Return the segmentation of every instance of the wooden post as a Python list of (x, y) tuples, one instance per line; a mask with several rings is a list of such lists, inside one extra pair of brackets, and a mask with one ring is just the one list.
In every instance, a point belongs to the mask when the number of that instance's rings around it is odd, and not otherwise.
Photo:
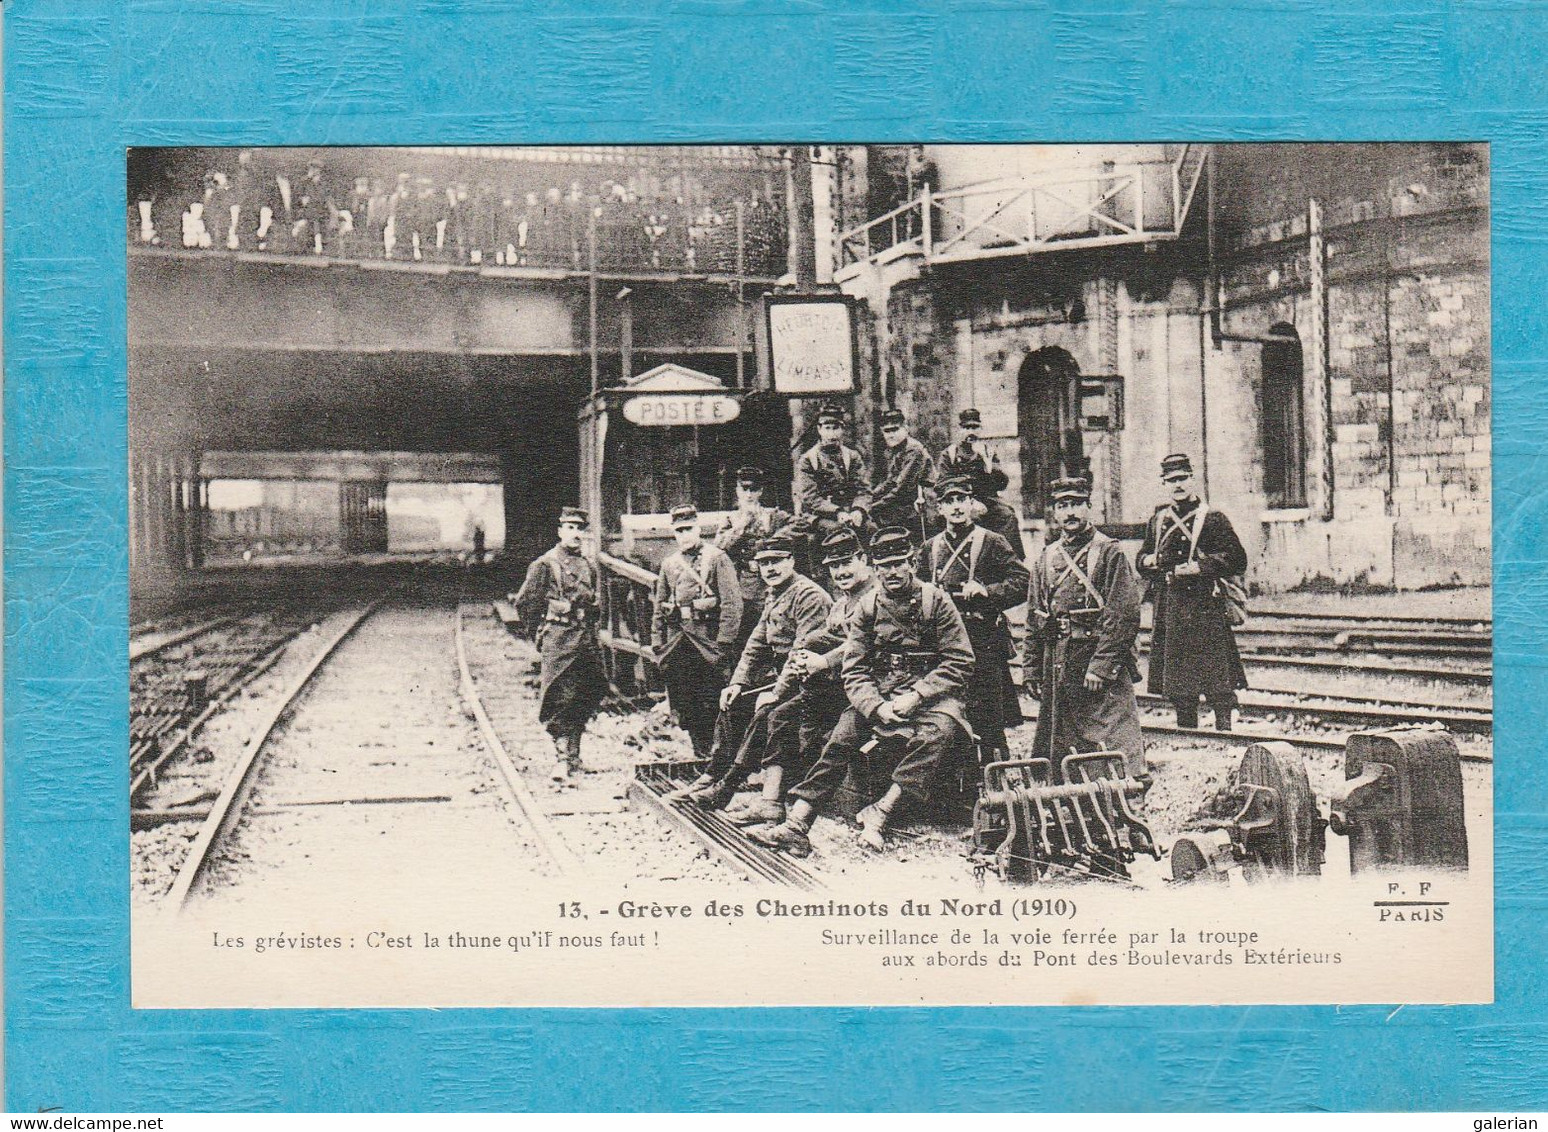
[(736, 200), (735, 205), (736, 231), (735, 295), (737, 304), (735, 321), (736, 351), (735, 386), (739, 389), (746, 388), (745, 371), (745, 349), (747, 336), (744, 281), (745, 273), (745, 209), (743, 200)]
[(797, 288), (808, 292), (816, 285), (813, 187), (809, 148), (805, 145), (798, 145), (791, 148), (790, 172), (792, 196), (791, 207), (791, 226), (792, 244), (789, 257), (790, 270), (794, 274)]
[(589, 310), (590, 382), (591, 395), (595, 397), (600, 389), (600, 370), (598, 332), (598, 295), (596, 207), (592, 205), (588, 210), (588, 288)]

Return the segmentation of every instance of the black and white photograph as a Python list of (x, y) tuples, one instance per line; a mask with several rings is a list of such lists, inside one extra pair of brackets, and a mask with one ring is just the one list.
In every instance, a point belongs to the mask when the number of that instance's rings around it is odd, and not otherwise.
[(130, 902), (134, 1004), (148, 1007), (1483, 1002), (1494, 996), (1489, 147), (1473, 143), (783, 144), (130, 149), (127, 156), (130, 683)]

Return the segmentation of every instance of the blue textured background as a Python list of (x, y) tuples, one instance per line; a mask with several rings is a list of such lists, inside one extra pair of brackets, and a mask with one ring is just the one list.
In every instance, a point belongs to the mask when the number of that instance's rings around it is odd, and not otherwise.
[[(1350, 0), (973, 0), (969, 3), (718, 0), (517, 3), (471, 0), (15, 0), (5, 5), (5, 1018), (8, 1110), (68, 1110), (710, 1108), (1547, 1108), (1548, 772), (1539, 743), (1548, 730), (1543, 515), (1548, 508), (1548, 304), (1543, 301), (1548, 248), (1548, 6), (1536, 0), (1459, 0), (1351, 10)], [(1497, 1004), (1487, 1007), (1143, 1009), (139, 1012), (128, 1009), (126, 616), (125, 145), (812, 140), (1483, 139), (1493, 143), (1497, 833)]]

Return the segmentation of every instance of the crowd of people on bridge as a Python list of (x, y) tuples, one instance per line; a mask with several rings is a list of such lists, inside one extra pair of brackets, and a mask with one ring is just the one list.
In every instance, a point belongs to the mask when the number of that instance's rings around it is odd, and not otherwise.
[[(1168, 455), (1160, 470), (1167, 501), (1156, 508), (1134, 561), (1090, 520), (1091, 485), (1083, 475), (1054, 480), (1048, 543), (1027, 562), (1014, 510), (998, 498), (1008, 479), (984, 449), (977, 410), (960, 413), (961, 438), (933, 461), (896, 408), (884, 413), (885, 463), (872, 481), (858, 452), (844, 444), (846, 414), (830, 405), (819, 416), (819, 442), (797, 462), (797, 516), (764, 504), (760, 469), (738, 470), (738, 508), (708, 533), (691, 501), (669, 514), (677, 549), (661, 565), (653, 594), (652, 652), (701, 773), (675, 800), (723, 812), (756, 842), (802, 857), (812, 851), (808, 831), (848, 778), (871, 793), (857, 816), (862, 844), (882, 850), (896, 813), (931, 815), (953, 800), (971, 800), (987, 764), (1009, 758), (1006, 731), (1022, 721), (1007, 613), (1025, 603), (1029, 619), (1023, 685), (1040, 702), (1032, 753), (1058, 783), (1064, 755), (1102, 751), (1121, 756), (1126, 776), (1149, 783), (1136, 697), (1142, 601), (1155, 607), (1148, 687), (1175, 705), (1179, 727), (1196, 728), (1201, 697), (1213, 707), (1215, 728), (1228, 731), (1245, 677), (1232, 632), (1248, 558), (1227, 517), (1201, 500), (1188, 455)], [(588, 517), (568, 507), (559, 521), (559, 546), (531, 564), (515, 605), (541, 646), (544, 690), (540, 714), (557, 742), (556, 781), (581, 771), (580, 734), (606, 689), (597, 657), (598, 580), (580, 548)], [(939, 511), (940, 529), (931, 536), (924, 518), (927, 497)], [(803, 548), (812, 546), (814, 565), (802, 575)], [(753, 775), (762, 775), (756, 794), (745, 791)]]
[(733, 275), (779, 276), (785, 273), (786, 221), (782, 202), (772, 183), (748, 184), (739, 193), (715, 194), (685, 178), (644, 179), (619, 170), (616, 178), (564, 176), (574, 169), (509, 162), (510, 170), (485, 165), (466, 177), (437, 177), (407, 169), (383, 175), (343, 173), (316, 155), (293, 169), (273, 153), (245, 149), (186, 177), (166, 168), (135, 178), (130, 187), (130, 243), (158, 248), (432, 262), (477, 267), (529, 267), (585, 272), (591, 265), (591, 224), (595, 223), (598, 270)]

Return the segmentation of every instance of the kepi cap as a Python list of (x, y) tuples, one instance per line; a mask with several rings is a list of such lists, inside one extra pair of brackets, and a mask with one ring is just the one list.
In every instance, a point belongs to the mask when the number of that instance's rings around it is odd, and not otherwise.
[(888, 563), (912, 556), (915, 548), (910, 532), (906, 528), (898, 527), (887, 527), (878, 532), (872, 540), (869, 553), (872, 562), (878, 564)]
[(883, 427), (898, 427), (906, 424), (906, 415), (898, 408), (888, 408), (880, 415), (880, 422)]
[(751, 486), (762, 487), (764, 482), (764, 473), (761, 468), (749, 465), (741, 467), (736, 470), (736, 481), (739, 486)]
[(863, 552), (864, 548), (858, 536), (851, 529), (842, 529), (827, 536), (821, 543), (821, 561), (823, 565), (830, 565), (852, 559)]
[(1161, 475), (1165, 477), (1179, 473), (1193, 474), (1193, 469), (1190, 458), (1187, 454), (1175, 453), (1164, 457), (1161, 464)]
[(589, 528), (590, 523), (588, 513), (579, 507), (569, 506), (564, 506), (561, 510), (558, 521), (559, 524), (570, 524), (577, 525), (583, 530)]
[(673, 528), (677, 528), (698, 525), (698, 513), (695, 506), (691, 504), (684, 504), (673, 508), (670, 514), (670, 521)]
[(819, 410), (817, 416), (818, 423), (833, 423), (844, 424), (847, 420), (847, 413), (841, 404), (831, 401), (823, 404)]
[(761, 540), (753, 556), (754, 562), (770, 559), (794, 556), (795, 546), (793, 539), (786, 535), (775, 534)]
[(1051, 485), (1050, 492), (1052, 500), (1069, 499), (1089, 501), (1091, 494), (1090, 484), (1084, 478), (1070, 477), (1055, 479)]
[(982, 427), (982, 418), (979, 410), (975, 408), (967, 408), (960, 411), (958, 416), (959, 426), (966, 427)]
[(950, 496), (974, 496), (974, 485), (972, 479), (965, 475), (948, 475), (939, 480), (935, 486), (937, 498), (943, 501)]

